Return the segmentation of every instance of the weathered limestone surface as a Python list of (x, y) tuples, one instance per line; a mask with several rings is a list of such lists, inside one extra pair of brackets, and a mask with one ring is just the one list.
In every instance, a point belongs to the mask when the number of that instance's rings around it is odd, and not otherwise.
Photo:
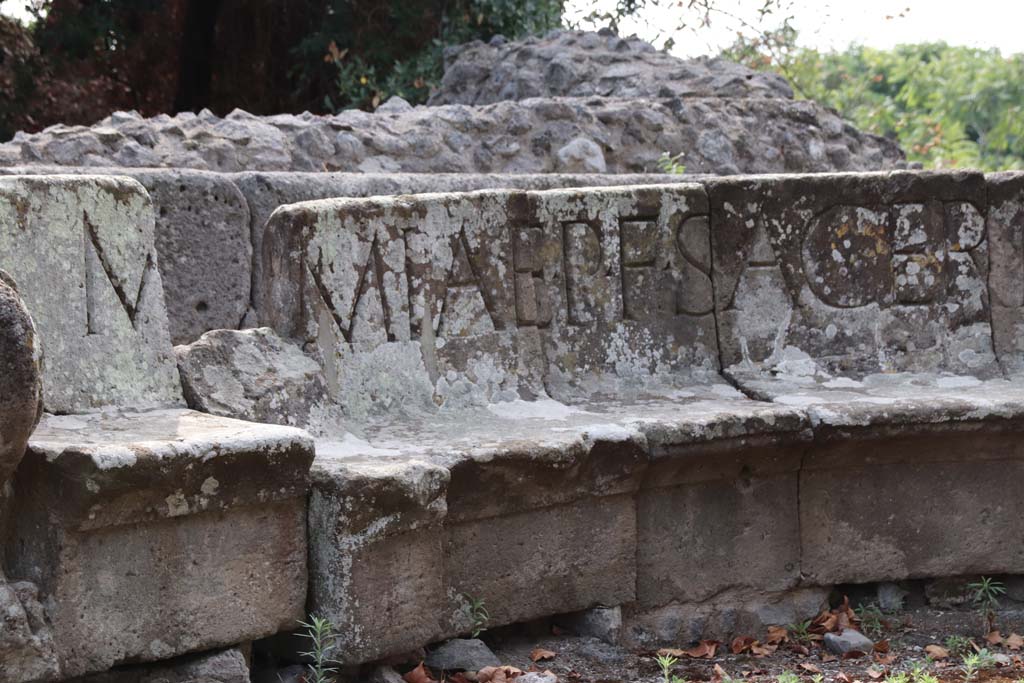
[(775, 74), (758, 72), (720, 58), (678, 59), (635, 37), (621, 38), (610, 31), (590, 32), (556, 30), (541, 38), (529, 37), (520, 41), (508, 41), (499, 35), (486, 44), (479, 41), (449, 48), (444, 55), (448, 65), (438, 91), (431, 96), (431, 105), (450, 104), (481, 105), (507, 100), (562, 96), (584, 96), (651, 98), (681, 97), (780, 98), (792, 99), (793, 91), (784, 78)]
[(152, 210), (148, 195), (138, 183), (127, 179), (96, 177), (30, 177), (0, 177), (0, 267), (11, 275), (19, 285), (19, 293), (32, 313), (47, 356), (43, 377), (45, 408), (52, 412), (72, 412), (108, 406), (165, 407), (183, 404), (169, 340), (155, 245)]
[(143, 187), (133, 180), (100, 176), (0, 178), (0, 262), (19, 278), (19, 292), (31, 308), (47, 356), (43, 376), (46, 410), (45, 414), (11, 482), (9, 516), (5, 521), (3, 568), (18, 596), (17, 604), (4, 601), (12, 620), (0, 636), (0, 648), (13, 644), (24, 661), (6, 657), (5, 681), (17, 683), (59, 679), (101, 671), (126, 662), (151, 661), (252, 640), (291, 626), (303, 613), (306, 589), (305, 495), (314, 442), (295, 428), (251, 424), (185, 410), (169, 336), (154, 243), (152, 206)]
[(268, 172), (234, 174), (230, 176), (248, 201), (251, 213), (253, 249), (253, 305), (258, 310), (261, 293), (259, 285), (263, 282), (262, 243), (265, 226), (272, 213), (280, 206), (306, 201), (342, 197), (366, 197), (405, 194), (455, 192), (501, 188), (540, 190), (576, 187), (634, 185), (688, 182), (693, 176), (661, 174), (569, 174), (563, 173), (489, 174), (434, 173), (426, 174), (404, 173), (290, 173)]
[(1014, 375), (1024, 372), (1024, 173), (1016, 172), (987, 174), (988, 202), (987, 227), (991, 249), (991, 267), (989, 275), (989, 288), (995, 349), (1005, 370)]
[(78, 167), (37, 166), (0, 168), (0, 175), (51, 174), (99, 174), (131, 177), (145, 187), (153, 203), (155, 214), (154, 238), (167, 309), (169, 332), (174, 343), (188, 343), (208, 330), (238, 328), (249, 307), (253, 249), (248, 204), (230, 175), (178, 169), (100, 168)]
[(0, 572), (0, 614), (4, 615), (0, 627), (0, 681), (43, 681), (55, 679), (60, 673), (49, 625), (35, 585), (27, 581), (7, 582)]
[[(767, 454), (775, 444), (802, 439), (805, 423), (797, 410), (750, 401), (720, 379), (712, 313), (707, 201), (699, 187), (680, 185), (641, 189), (532, 192), (498, 192), (310, 202), (276, 211), (265, 234), (263, 321), (304, 348), (322, 369), (326, 399), (337, 411), (333, 422), (306, 424), (320, 435), (310, 507), (311, 609), (334, 618), (343, 631), (342, 657), (360, 661), (468, 630), (467, 596), (485, 595), (494, 623), (508, 623), (557, 612), (632, 601), (637, 587), (635, 495), (653, 453), (665, 460), (705, 457), (722, 444), (757, 442)], [(232, 332), (206, 342), (231, 350), (249, 333)], [(667, 464), (665, 488), (694, 483)], [(185, 382), (208, 392), (215, 387), (182, 365)], [(499, 541), (522, 537), (520, 557)], [(706, 473), (708, 481), (732, 475), (730, 467)], [(225, 372), (241, 378), (225, 352)], [(504, 562), (480, 563), (480, 557), (501, 555)]]
[(128, 666), (102, 673), (77, 679), (69, 683), (250, 683), (249, 669), (245, 657), (240, 648), (233, 648), (217, 652), (186, 656), (156, 665)]
[(1005, 529), (1023, 512), (1017, 504), (992, 503), (1013, 498), (1021, 455), (1016, 443), (1024, 423), (1024, 387), (1003, 375), (993, 345), (989, 299), (989, 228), (993, 235), (993, 259), (1003, 263), (1000, 276), (991, 280), (993, 293), (1011, 291), (1014, 219), (1001, 204), (989, 213), (984, 179), (979, 173), (961, 172), (843, 176), (766, 177), (710, 182), (716, 306), (724, 369), (749, 395), (805, 410), (817, 436), (799, 472), (803, 576), (820, 584), (954, 574), (1014, 572), (1024, 568), (1024, 555), (1004, 545), (997, 529)]
[[(635, 98), (556, 97), (509, 101), (476, 107), (460, 105), (421, 106), (398, 112), (347, 111), (331, 116), (286, 114), (260, 118), (237, 109), (222, 119), (207, 111), (146, 119), (134, 113), (119, 112), (91, 127), (57, 125), (37, 134), (17, 134), (11, 142), (0, 145), (0, 163), (11, 166), (34, 164), (104, 167), (167, 167), (229, 172), (252, 171), (316, 171), (446, 173), (577, 173), (582, 172), (647, 173), (656, 171), (658, 158), (665, 152), (684, 152), (688, 172), (721, 174), (891, 169), (906, 165), (903, 153), (894, 142), (859, 131), (831, 111), (812, 102), (773, 98)], [(568, 153), (581, 144), (598, 154)], [(145, 154), (125, 154), (125, 150), (143, 150)]]
[[(42, 409), (42, 346), (29, 313), (17, 293), (14, 279), (0, 270), (0, 488), (2, 489), (22, 458), (29, 438), (41, 415)], [(0, 502), (6, 496), (0, 491)], [(3, 507), (0, 503), (0, 520)]]

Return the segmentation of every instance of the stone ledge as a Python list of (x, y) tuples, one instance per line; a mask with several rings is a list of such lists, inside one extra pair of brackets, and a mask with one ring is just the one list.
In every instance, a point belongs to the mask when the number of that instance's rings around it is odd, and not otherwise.
[(306, 582), (305, 497), (314, 441), (298, 429), (246, 423), (184, 410), (164, 410), (145, 413), (111, 412), (44, 418), (13, 481), (15, 514), (9, 537), (8, 575), (33, 581), (40, 588), (63, 678), (101, 671), (125, 662), (150, 661), (254, 639), (291, 627), (304, 613)]

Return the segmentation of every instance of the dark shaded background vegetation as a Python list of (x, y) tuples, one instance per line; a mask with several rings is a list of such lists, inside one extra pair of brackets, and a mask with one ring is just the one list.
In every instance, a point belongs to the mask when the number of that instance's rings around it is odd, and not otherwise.
[[(323, 114), (354, 106), (371, 110), (393, 94), (415, 103), (424, 102), (442, 74), (444, 47), (500, 34), (512, 39), (562, 26), (564, 0), (35, 0), (34, 19), (27, 27), (0, 15), (0, 140), (7, 140), (18, 130), (34, 131), (55, 123), (92, 124), (115, 110), (136, 110), (147, 116), (208, 108), (222, 116), (237, 108), (260, 114), (309, 111)], [(770, 31), (746, 30), (723, 55), (753, 68), (776, 71), (791, 81), (798, 96), (815, 100), (835, 109), (862, 129), (898, 140), (911, 159), (932, 167), (974, 166), (990, 170), (1024, 167), (1024, 56), (934, 43), (879, 50), (854, 45), (843, 52), (823, 52), (801, 47), (785, 13), (786, 0), (758, 0), (762, 18), (782, 19), (781, 27)], [(611, 12), (589, 17), (589, 25), (618, 25), (626, 16), (639, 15), (658, 4), (689, 10), (678, 14), (700, 17), (694, 26), (660, 27), (669, 38), (683, 28), (698, 30), (716, 15), (716, 0), (619, 0)]]

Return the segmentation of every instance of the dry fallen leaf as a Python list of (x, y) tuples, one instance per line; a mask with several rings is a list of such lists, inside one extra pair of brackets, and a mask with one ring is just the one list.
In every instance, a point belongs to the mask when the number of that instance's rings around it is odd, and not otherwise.
[(531, 652), (530, 657), (531, 661), (535, 662), (552, 659), (556, 657), (557, 653), (543, 648), (536, 648)]
[(950, 657), (948, 650), (941, 646), (936, 644), (931, 644), (925, 647), (925, 651), (928, 656), (935, 660), (948, 659)]
[(888, 666), (894, 663), (897, 659), (895, 654), (876, 654), (874, 657), (874, 661), (878, 664), (884, 666)]
[(835, 680), (841, 683), (852, 683), (852, 681), (848, 674), (841, 672), (835, 676)]
[(725, 671), (720, 665), (716, 663), (713, 667), (713, 675), (712, 680), (714, 683), (718, 683), (729, 678), (728, 674)]
[(707, 640), (702, 640), (695, 646), (689, 649), (667, 648), (663, 648), (657, 651), (657, 654), (662, 656), (700, 658), (713, 658), (719, 645), (719, 641)]
[(750, 648), (751, 653), (759, 657), (773, 654), (777, 649), (777, 645), (763, 645), (755, 640), (751, 645)]
[(854, 649), (851, 649), (842, 654), (842, 659), (844, 660), (855, 659), (865, 657), (866, 653), (862, 651)]
[(777, 645), (788, 641), (788, 631), (785, 627), (779, 626), (768, 626), (768, 632), (765, 643)]
[(874, 667), (870, 667), (865, 671), (871, 679), (876, 680), (882, 678), (886, 673), (882, 670), (877, 669)]
[(874, 644), (873, 649), (874, 652), (884, 654), (889, 652), (890, 646), (888, 640), (880, 640)]
[(740, 654), (750, 649), (753, 644), (757, 642), (755, 639), (749, 636), (738, 636), (731, 641), (730, 649), (733, 654)]
[(833, 662), (837, 660), (837, 656), (827, 653), (822, 653), (820, 658), (823, 663), (828, 663)]
[(451, 683), (475, 683), (475, 679), (471, 679), (463, 672), (458, 672), (454, 674), (449, 676), (447, 680)]
[(800, 664), (801, 668), (810, 673), (815, 674), (821, 674), (821, 669), (812, 663), (808, 662), (804, 662)]
[(416, 668), (410, 671), (403, 676), (403, 680), (407, 683), (436, 683), (436, 680), (430, 674), (422, 661)]
[(986, 641), (991, 645), (998, 645), (1003, 642), (1003, 638), (998, 630), (994, 630), (989, 633), (986, 637)]
[(810, 653), (809, 649), (805, 646), (801, 644), (797, 643), (790, 643), (789, 647), (791, 651), (792, 651), (803, 656), (808, 656)]
[(1011, 633), (1005, 640), (1006, 647), (1012, 650), (1020, 650), (1024, 645), (1024, 638), (1015, 633)]

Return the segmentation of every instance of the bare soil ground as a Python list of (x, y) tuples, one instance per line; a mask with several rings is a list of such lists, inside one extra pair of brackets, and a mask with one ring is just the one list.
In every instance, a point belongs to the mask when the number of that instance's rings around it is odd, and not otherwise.
[[(733, 655), (733, 643), (719, 643), (713, 656), (694, 658), (683, 655), (671, 669), (669, 674), (689, 683), (730, 683), (729, 679), (759, 683), (776, 683), (781, 675), (783, 683), (882, 683), (900, 681), (899, 672), (923, 671), (943, 683), (1017, 683), (1024, 681), (1024, 650), (1009, 636), (1024, 633), (1024, 606), (999, 609), (995, 623), (1004, 642), (994, 644), (986, 639), (985, 619), (969, 607), (940, 608), (919, 607), (882, 615), (876, 629), (863, 627), (877, 644), (886, 643), (888, 652), (877, 651), (846, 659), (829, 655), (819, 640), (798, 642), (791, 631), (772, 654), (756, 655), (748, 651)], [(615, 682), (664, 683), (664, 676), (655, 651), (634, 650), (567, 633), (539, 633), (539, 625), (501, 629), (482, 635), (503, 663), (525, 670), (550, 670), (563, 683), (610, 683)], [(962, 657), (983, 648), (993, 655), (989, 665), (966, 682)], [(533, 663), (531, 656), (537, 648), (555, 653), (555, 657)], [(930, 646), (935, 645), (949, 653), (947, 658)], [(750, 638), (766, 639), (767, 634), (750, 634)], [(692, 643), (681, 643), (678, 648), (689, 649)]]

